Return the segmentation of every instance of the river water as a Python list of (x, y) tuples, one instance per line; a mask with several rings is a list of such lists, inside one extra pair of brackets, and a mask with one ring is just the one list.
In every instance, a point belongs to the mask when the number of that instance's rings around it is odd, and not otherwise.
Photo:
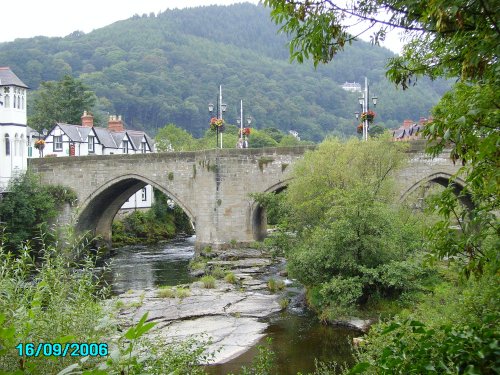
[[(292, 284), (285, 291), (291, 300), (289, 307), (284, 311), (268, 318), (269, 326), (265, 333), (267, 337), (272, 338), (271, 349), (276, 353), (276, 374), (291, 374), (313, 372), (315, 359), (322, 361), (332, 361), (352, 363), (352, 356), (349, 343), (351, 338), (360, 335), (357, 331), (341, 327), (334, 327), (322, 325), (315, 316), (297, 301), (301, 290), (300, 286)], [(190, 276), (188, 269), (189, 260), (194, 256), (194, 237), (190, 237), (155, 246), (133, 246), (117, 249), (112, 258), (110, 270), (105, 274), (105, 278), (111, 286), (113, 294), (119, 294), (131, 289), (139, 290), (162, 285), (174, 285), (192, 282), (194, 278)], [(255, 347), (242, 355), (224, 364), (210, 366), (206, 369), (210, 374), (217, 375), (232, 372), (238, 372), (241, 366), (248, 366), (257, 352)], [(265, 338), (258, 344), (265, 344)]]

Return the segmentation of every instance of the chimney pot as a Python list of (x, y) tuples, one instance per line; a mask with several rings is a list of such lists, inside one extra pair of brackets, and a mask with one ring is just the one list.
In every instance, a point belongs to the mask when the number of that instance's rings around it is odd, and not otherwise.
[(82, 116), (81, 117), (81, 122), (82, 126), (87, 127), (93, 127), (93, 119), (94, 119), (92, 114), (86, 111), (84, 111)]
[(108, 122), (108, 129), (111, 131), (124, 131), (124, 127), (123, 122), (121, 116), (111, 115)]

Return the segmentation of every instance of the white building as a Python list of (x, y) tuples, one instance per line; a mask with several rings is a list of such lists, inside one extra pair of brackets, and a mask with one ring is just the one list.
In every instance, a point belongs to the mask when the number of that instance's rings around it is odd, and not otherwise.
[[(139, 131), (126, 130), (121, 116), (110, 116), (108, 122), (108, 128), (94, 127), (93, 117), (90, 113), (84, 112), (82, 119), (81, 125), (58, 123), (49, 131), (45, 138), (45, 147), (41, 150), (35, 150), (39, 157), (54, 157), (100, 155), (123, 154), (149, 153), (154, 152), (154, 142), (145, 132)], [(148, 185), (136, 193), (122, 206), (121, 210), (129, 210), (147, 208), (151, 207), (153, 200), (153, 191), (152, 186)]]
[(344, 91), (357, 92), (361, 92), (361, 87), (360, 83), (352, 82), (346, 82), (342, 85), (342, 89), (346, 90)]
[(26, 170), (27, 166), (27, 117), (26, 106), (28, 86), (21, 81), (8, 67), (0, 67), (0, 193), (5, 191), (11, 178)]

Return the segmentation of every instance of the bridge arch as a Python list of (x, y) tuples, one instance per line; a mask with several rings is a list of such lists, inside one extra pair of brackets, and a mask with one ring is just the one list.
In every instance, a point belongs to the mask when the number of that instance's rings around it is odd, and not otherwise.
[(429, 175), (423, 178), (416, 182), (411, 186), (402, 194), (400, 198), (400, 202), (405, 202), (411, 194), (421, 187), (431, 183), (436, 183), (446, 188), (451, 184), (452, 184), (454, 194), (458, 197), (461, 203), (469, 210), (475, 208), (471, 197), (469, 194), (463, 195), (461, 194), (465, 184), (464, 180), (460, 178), (455, 177), (448, 173), (442, 172), (438, 172)]
[[(267, 235), (267, 215), (265, 207), (258, 203), (259, 202), (254, 201), (251, 207), (251, 218), (253, 234), (254, 240), (259, 241), (263, 240)], [(264, 190), (263, 193), (279, 193), (286, 189), (292, 178), (290, 178), (279, 182)]]
[(77, 213), (76, 228), (79, 232), (88, 231), (94, 234), (100, 236), (105, 243), (111, 244), (111, 229), (113, 220), (119, 210), (129, 197), (148, 184), (170, 197), (176, 204), (180, 206), (194, 224), (196, 222), (192, 209), (173, 192), (158, 184), (147, 177), (136, 174), (126, 174), (107, 181), (98, 188), (81, 203), (79, 212)]

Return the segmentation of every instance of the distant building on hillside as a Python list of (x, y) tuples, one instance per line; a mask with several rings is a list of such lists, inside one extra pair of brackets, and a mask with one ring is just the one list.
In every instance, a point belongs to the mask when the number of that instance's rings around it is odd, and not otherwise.
[(299, 133), (297, 131), (293, 130), (289, 130), (289, 134), (296, 138), (296, 139), (300, 141)]
[(414, 122), (413, 120), (409, 119), (404, 120), (402, 126), (397, 129), (393, 130), (393, 140), (398, 141), (410, 140), (417, 139), (421, 138), (421, 132), (428, 123), (431, 122), (431, 119), (421, 117), (418, 123)]
[(27, 101), (28, 86), (21, 81), (13, 72), (9, 67), (0, 67), (0, 193), (6, 190), (9, 183), (12, 178), (26, 170), (27, 166), (27, 117), (26, 105)]
[(361, 92), (361, 86), (359, 83), (353, 82), (346, 82), (341, 86), (345, 91), (356, 92)]

